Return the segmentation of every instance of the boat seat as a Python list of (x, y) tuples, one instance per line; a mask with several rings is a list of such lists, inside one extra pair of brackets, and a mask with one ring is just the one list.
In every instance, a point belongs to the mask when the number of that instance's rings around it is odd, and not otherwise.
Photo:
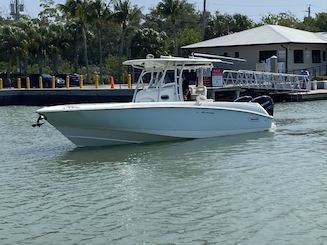
[(195, 100), (197, 96), (199, 96), (200, 95), (205, 97), (206, 99), (207, 97), (207, 88), (204, 86), (196, 86), (192, 85), (190, 86), (191, 90), (191, 100)]

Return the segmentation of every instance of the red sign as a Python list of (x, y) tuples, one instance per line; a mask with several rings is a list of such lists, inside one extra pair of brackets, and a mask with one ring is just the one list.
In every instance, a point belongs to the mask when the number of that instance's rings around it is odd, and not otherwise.
[(213, 68), (212, 69), (212, 76), (222, 76), (223, 74), (224, 69), (222, 68), (215, 67)]

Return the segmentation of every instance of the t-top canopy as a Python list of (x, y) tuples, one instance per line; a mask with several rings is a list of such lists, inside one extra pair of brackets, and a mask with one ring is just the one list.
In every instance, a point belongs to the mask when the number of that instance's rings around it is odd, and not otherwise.
[(195, 57), (186, 58), (180, 57), (166, 56), (162, 56), (159, 58), (152, 58), (129, 60), (122, 63), (125, 65), (130, 65), (135, 68), (147, 70), (173, 70), (178, 68), (191, 69), (206, 68), (213, 67), (213, 63), (228, 63), (219, 59), (211, 59)]

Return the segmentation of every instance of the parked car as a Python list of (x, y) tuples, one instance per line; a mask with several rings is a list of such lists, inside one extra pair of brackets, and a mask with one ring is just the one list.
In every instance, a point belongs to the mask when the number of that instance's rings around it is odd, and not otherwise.
[(69, 76), (70, 86), (79, 86), (80, 79), (80, 75), (76, 73), (69, 74), (65, 73), (61, 73), (63, 74), (57, 74), (56, 76), (66, 81), (66, 77)]
[[(29, 75), (31, 86), (32, 87), (38, 88), (39, 86), (39, 79), (40, 75), (42, 77), (43, 87), (46, 88), (51, 88), (52, 86), (52, 76), (49, 74), (44, 73), (42, 74), (33, 74)], [(56, 88), (57, 87), (64, 87), (65, 85), (65, 80), (59, 77), (55, 77)]]

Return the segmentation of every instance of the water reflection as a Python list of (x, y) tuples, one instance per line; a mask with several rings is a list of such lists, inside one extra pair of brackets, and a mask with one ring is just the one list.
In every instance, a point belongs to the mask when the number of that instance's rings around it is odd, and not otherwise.
[(162, 143), (98, 148), (77, 148), (50, 126), (32, 129), (22, 122), (32, 115), (35, 122), (34, 108), (0, 108), (0, 124), (3, 128), (0, 152), (0, 194), (2, 198), (0, 209), (1, 244), (47, 244), (50, 240), (54, 244), (96, 244), (206, 244), (256, 244), (323, 244), (326, 240), (327, 215), (324, 209), (327, 205), (326, 190), (327, 161), (326, 156), (327, 106), (325, 102), (276, 104), (276, 129), (271, 132), (266, 132), (215, 138)]
[(266, 131), (264, 132), (252, 133), (233, 136), (220, 137), (201, 139), (169, 142), (146, 144), (132, 145), (109, 147), (76, 148), (73, 150), (68, 152), (60, 158), (62, 164), (87, 164), (100, 162), (115, 163), (131, 163), (136, 159), (165, 157), (163, 159), (174, 159), (176, 160), (181, 159), (185, 160), (185, 156), (204, 154), (208, 154), (216, 152), (228, 152), (236, 149), (239, 150), (243, 149), (248, 143), (263, 140), (267, 140), (272, 137), (275, 133)]

